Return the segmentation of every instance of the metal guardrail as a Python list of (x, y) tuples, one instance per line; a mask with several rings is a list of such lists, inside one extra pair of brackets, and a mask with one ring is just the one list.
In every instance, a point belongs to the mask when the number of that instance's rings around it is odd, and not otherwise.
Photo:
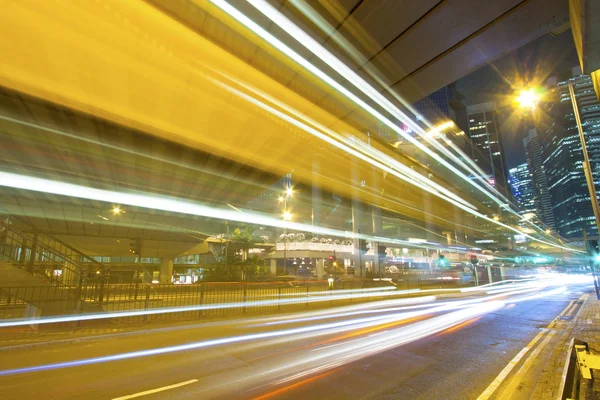
[(47, 284), (68, 289), (74, 299), (89, 300), (80, 289), (85, 284), (89, 271), (104, 271), (102, 264), (65, 243), (48, 235), (40, 234), (27, 234), (0, 220), (0, 261), (4, 260), (29, 273), (40, 278)]
[[(120, 312), (146, 310), (160, 308), (173, 308), (208, 305), (227, 305), (222, 307), (129, 317), (120, 317), (108, 320), (98, 321), (102, 323), (136, 323), (154, 320), (189, 319), (205, 317), (303, 309), (328, 304), (358, 301), (359, 295), (342, 299), (334, 297), (341, 290), (389, 287), (389, 282), (363, 281), (349, 281), (336, 283), (335, 290), (329, 290), (328, 281), (293, 281), (291, 282), (257, 283), (203, 283), (191, 285), (151, 284), (140, 285), (130, 284), (90, 285), (80, 288), (87, 300), (78, 311), (65, 307), (64, 314), (95, 312)], [(19, 299), (27, 295), (31, 300), (36, 296), (47, 301), (41, 308), (58, 304), (65, 299), (65, 292), (58, 288), (38, 288), (4, 288), (0, 295), (0, 319), (27, 318), (27, 303)], [(374, 292), (371, 296), (360, 297), (360, 301), (373, 300), (382, 297)], [(53, 314), (60, 310), (53, 309)], [(294, 298), (293, 302), (285, 301)]]
[(570, 342), (559, 390), (558, 400), (576, 400), (592, 398), (598, 398), (589, 395), (593, 390), (594, 380), (592, 370), (600, 370), (600, 355), (592, 354), (587, 343), (573, 338)]

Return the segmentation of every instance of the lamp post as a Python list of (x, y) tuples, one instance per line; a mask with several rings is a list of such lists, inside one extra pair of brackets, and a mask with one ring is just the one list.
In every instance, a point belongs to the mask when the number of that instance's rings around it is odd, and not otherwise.
[[(288, 210), (288, 199), (291, 199), (293, 192), (292, 186), (288, 186), (285, 191), (283, 195), (279, 197), (279, 202), (283, 203), (283, 211), (282, 216), (285, 221), (290, 221), (292, 217), (291, 213)], [(284, 270), (287, 275), (287, 227), (284, 227)]]

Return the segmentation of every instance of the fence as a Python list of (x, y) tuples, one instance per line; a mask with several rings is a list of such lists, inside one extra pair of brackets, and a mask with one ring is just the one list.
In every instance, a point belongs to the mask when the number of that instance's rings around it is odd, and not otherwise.
[(85, 286), (80, 289), (87, 300), (83, 302), (73, 302), (66, 288), (54, 287), (0, 288), (0, 319), (26, 318), (77, 313), (139, 311), (157, 309), (174, 309), (194, 306), (193, 310), (114, 318), (87, 322), (83, 324), (133, 323), (157, 320), (186, 319), (240, 314), (273, 312), (303, 309), (331, 304), (379, 299), (383, 295), (374, 292), (359, 293), (355, 292), (348, 296), (341, 290), (363, 289), (383, 287), (394, 288), (389, 282), (361, 281), (338, 282), (332, 290), (327, 281), (310, 281), (304, 282), (250, 283), (205, 283), (190, 285), (151, 285), (119, 284), (103, 285), (101, 293), (100, 286)]
[(8, 261), (34, 275), (41, 277), (45, 282), (59, 286), (77, 286), (85, 280), (89, 272), (103, 271), (102, 264), (65, 243), (57, 239), (47, 235), (35, 233), (31, 234), (24, 233), (10, 225), (0, 222), (0, 260)]
[[(430, 273), (425, 274), (401, 274), (394, 279), (395, 283), (373, 280), (337, 281), (330, 289), (328, 281), (303, 281), (260, 283), (237, 282), (227, 283), (217, 283), (207, 282), (190, 285), (154, 284), (109, 284), (85, 285), (80, 288), (82, 301), (74, 301), (70, 294), (71, 287), (0, 288), (0, 319), (25, 318), (63, 314), (101, 312), (112, 313), (161, 309), (177, 311), (106, 319), (87, 322), (83, 324), (134, 323), (158, 320), (187, 319), (242, 314), (290, 311), (337, 304), (380, 299), (384, 297), (379, 290), (345, 292), (341, 291), (385, 287), (402, 290), (407, 289), (450, 289), (474, 285), (473, 273), (453, 272)], [(482, 278), (491, 276), (493, 281), (499, 281), (500, 273), (495, 274), (481, 268), (479, 284), (489, 283)], [(512, 279), (527, 271), (514, 271), (502, 273), (505, 279)]]

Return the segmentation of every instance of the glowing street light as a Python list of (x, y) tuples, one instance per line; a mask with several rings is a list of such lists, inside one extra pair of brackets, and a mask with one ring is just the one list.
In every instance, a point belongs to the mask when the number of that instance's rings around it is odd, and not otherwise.
[(291, 197), (293, 193), (293, 189), (290, 187), (289, 186), (286, 190), (286, 195)]
[(114, 206), (116, 207), (113, 207), (112, 211), (114, 215), (117, 215), (121, 213), (122, 211), (119, 206)]
[(545, 232), (546, 234), (550, 234), (551, 232), (551, 230), (550, 229), (546, 229)]
[(522, 108), (535, 109), (540, 100), (540, 96), (532, 89), (528, 89), (526, 90), (522, 90), (517, 98), (517, 102), (518, 102), (520, 107)]
[(279, 196), (278, 200), (279, 202), (283, 202), (284, 198), (283, 196)]
[(292, 219), (292, 215), (289, 211), (285, 211), (283, 214), (283, 219), (287, 221), (290, 221)]

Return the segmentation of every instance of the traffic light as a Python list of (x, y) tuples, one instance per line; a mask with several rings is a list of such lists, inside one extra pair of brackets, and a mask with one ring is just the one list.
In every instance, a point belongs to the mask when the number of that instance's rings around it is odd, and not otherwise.
[(590, 265), (594, 267), (595, 270), (598, 270), (600, 266), (600, 244), (598, 240), (588, 240), (588, 253), (590, 257), (591, 261)]
[(439, 256), (438, 263), (440, 267), (441, 268), (445, 266), (446, 264), (445, 256), (441, 254)]
[(335, 252), (334, 253), (334, 254), (329, 256), (329, 260), (332, 266), (337, 266), (337, 258)]
[(473, 254), (470, 258), (470, 261), (472, 265), (476, 265), (478, 262), (478, 258), (474, 255)]
[(136, 255), (140, 255), (141, 253), (142, 245), (142, 241), (141, 237), (139, 238), (134, 238), (130, 240), (130, 246), (129, 250), (132, 254)]

